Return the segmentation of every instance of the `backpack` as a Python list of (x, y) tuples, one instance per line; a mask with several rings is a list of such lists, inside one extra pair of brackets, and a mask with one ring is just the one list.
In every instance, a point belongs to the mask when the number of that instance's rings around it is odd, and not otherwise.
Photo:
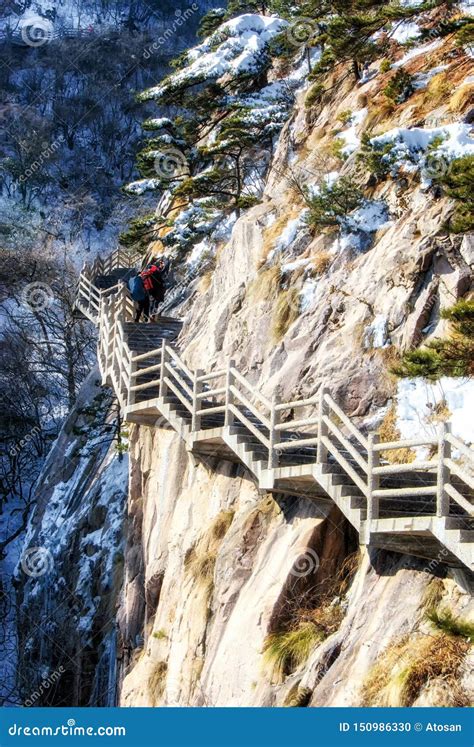
[(131, 294), (134, 301), (143, 301), (146, 296), (144, 288), (144, 284), (142, 278), (138, 275), (129, 280), (129, 283), (128, 283)]
[(147, 292), (152, 291), (156, 286), (157, 282), (161, 281), (160, 277), (161, 273), (159, 269), (154, 265), (141, 272), (140, 276), (143, 282), (144, 287)]

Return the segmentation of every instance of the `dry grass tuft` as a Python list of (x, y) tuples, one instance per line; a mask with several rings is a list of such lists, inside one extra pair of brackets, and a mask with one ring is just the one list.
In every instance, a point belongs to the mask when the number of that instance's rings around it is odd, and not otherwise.
[(466, 641), (441, 634), (434, 636), (420, 636), (404, 638), (388, 647), (381, 655), (365, 681), (362, 694), (362, 706), (403, 707), (411, 706), (417, 698), (424, 687), (437, 678), (442, 678), (449, 687), (451, 702), (440, 702), (435, 705), (467, 705), (465, 696), (461, 690), (458, 681), (458, 673), (470, 645)]
[(209, 270), (204, 273), (200, 281), (199, 286), (199, 292), (204, 295), (210, 287), (213, 275), (214, 270)]
[(358, 550), (345, 558), (336, 572), (317, 584), (307, 578), (308, 587), (306, 589), (297, 584), (288, 588), (285, 603), (281, 610), (277, 629), (272, 631), (266, 638), (264, 644), (264, 661), (270, 668), (273, 679), (280, 681), (300, 666), (305, 663), (316, 646), (338, 630), (345, 615), (345, 610), (341, 602), (349, 587), (360, 564), (361, 554)]
[(312, 261), (314, 275), (318, 276), (324, 274), (332, 263), (332, 256), (329, 252), (325, 251), (321, 251), (316, 255)]
[(396, 105), (394, 102), (384, 97), (382, 100), (376, 100), (372, 106), (370, 106), (366, 119), (364, 123), (367, 130), (372, 131), (377, 127), (383, 123), (387, 123), (390, 118), (395, 111)]
[(267, 636), (264, 646), (264, 661), (269, 665), (274, 679), (281, 682), (285, 676), (306, 662), (316, 644), (323, 640), (323, 635), (314, 623), (308, 622), (302, 622), (292, 630), (273, 633)]
[(155, 665), (151, 674), (148, 679), (148, 688), (152, 698), (153, 706), (156, 707), (163, 695), (166, 682), (166, 677), (168, 666), (165, 661), (158, 661)]
[(422, 602), (422, 608), (425, 612), (428, 610), (436, 609), (441, 601), (444, 593), (444, 584), (442, 579), (433, 577), (426, 589)]
[(234, 510), (222, 510), (217, 516), (213, 522), (210, 529), (212, 536), (215, 540), (219, 540), (223, 539), (230, 527), (232, 523), (235, 512)]
[(297, 288), (292, 287), (280, 292), (273, 314), (272, 325), (272, 338), (275, 343), (282, 339), (292, 324), (300, 315), (299, 292)]
[(427, 612), (426, 616), (436, 630), (442, 631), (445, 635), (463, 638), (474, 645), (474, 623), (464, 619), (455, 617), (449, 609), (439, 610), (432, 608)]
[(426, 419), (428, 423), (437, 424), (437, 423), (446, 422), (451, 418), (452, 414), (444, 398), (434, 405), (430, 414)]
[(444, 104), (451, 94), (452, 94), (454, 85), (452, 81), (449, 71), (445, 71), (437, 74), (429, 81), (424, 98), (424, 101), (428, 103), (433, 107)]
[(304, 687), (303, 688), (299, 687), (299, 684), (294, 684), (290, 689), (283, 703), (283, 707), (305, 707), (308, 705), (312, 695), (312, 689)]
[(261, 271), (250, 285), (248, 292), (248, 296), (253, 301), (275, 299), (280, 288), (281, 278), (281, 269), (279, 263), (272, 266)]
[[(379, 430), (380, 440), (383, 442), (396, 441), (401, 439), (401, 434), (396, 425), (396, 407), (393, 403), (381, 423)], [(402, 448), (400, 449), (387, 450), (381, 452), (381, 457), (389, 462), (393, 464), (404, 464), (413, 462), (416, 458), (416, 454), (411, 448)]]
[(210, 551), (198, 554), (195, 550), (194, 553), (191, 553), (185, 565), (187, 570), (197, 582), (206, 585), (211, 583), (213, 579), (214, 570), (217, 557), (217, 553)]
[(454, 90), (451, 96), (448, 107), (450, 112), (457, 113), (463, 113), (467, 108), (471, 106), (474, 99), (474, 84), (464, 84)]
[(184, 560), (184, 566), (186, 571), (194, 578), (196, 582), (212, 590), (215, 566), (220, 545), (230, 527), (233, 520), (234, 514), (234, 510), (222, 510), (214, 519), (210, 526), (195, 545), (187, 550)]

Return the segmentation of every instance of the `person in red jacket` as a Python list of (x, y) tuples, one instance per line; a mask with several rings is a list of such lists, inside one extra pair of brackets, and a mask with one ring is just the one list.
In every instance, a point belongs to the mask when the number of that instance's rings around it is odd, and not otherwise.
[(157, 305), (163, 303), (165, 296), (165, 282), (166, 266), (163, 259), (160, 259), (155, 262), (153, 262), (139, 275), (142, 279), (145, 291), (148, 293), (154, 304), (153, 304), (156, 310)]

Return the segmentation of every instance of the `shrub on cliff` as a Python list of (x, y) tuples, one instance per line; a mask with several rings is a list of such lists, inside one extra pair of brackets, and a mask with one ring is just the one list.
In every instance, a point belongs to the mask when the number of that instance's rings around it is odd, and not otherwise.
[(400, 68), (390, 80), (384, 89), (384, 94), (390, 99), (398, 103), (404, 103), (414, 91), (413, 77), (407, 71), (402, 68)]
[(372, 142), (370, 134), (366, 132), (362, 134), (360, 152), (357, 156), (357, 160), (363, 164), (379, 182), (387, 178), (391, 172), (396, 162), (396, 156), (394, 152), (394, 146), (393, 142), (383, 143)]
[(466, 233), (474, 230), (474, 156), (464, 156), (453, 161), (445, 174), (436, 180), (442, 187), (446, 195), (454, 200), (456, 204), (454, 213), (449, 222), (449, 229), (455, 233)]
[(474, 301), (460, 301), (452, 307), (441, 312), (442, 318), (450, 320), (452, 327), (449, 337), (436, 339), (429, 342), (423, 347), (404, 353), (399, 364), (391, 368), (394, 374), (401, 377), (422, 377), (432, 380), (436, 380), (443, 376), (463, 377), (474, 375)]
[(313, 230), (340, 226), (344, 218), (362, 205), (364, 198), (363, 192), (358, 188), (350, 177), (344, 176), (332, 184), (324, 183), (320, 186), (317, 193), (306, 193), (306, 200), (309, 210), (308, 223)]

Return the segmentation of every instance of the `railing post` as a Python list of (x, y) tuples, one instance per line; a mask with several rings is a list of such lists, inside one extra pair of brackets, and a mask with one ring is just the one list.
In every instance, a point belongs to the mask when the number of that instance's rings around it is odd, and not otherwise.
[(201, 415), (196, 414), (198, 410), (202, 409), (202, 403), (200, 399), (198, 399), (198, 395), (202, 393), (204, 388), (203, 382), (198, 381), (199, 377), (203, 376), (204, 372), (200, 369), (197, 369), (194, 374), (193, 389), (192, 429), (193, 433), (201, 429)]
[(278, 467), (279, 463), (279, 456), (274, 446), (278, 441), (278, 437), (279, 431), (275, 429), (280, 420), (280, 411), (275, 408), (279, 401), (276, 395), (273, 393), (271, 401), (270, 418), (269, 441), (269, 450), (268, 469), (273, 469)]
[(368, 434), (368, 457), (367, 462), (368, 466), (367, 475), (367, 483), (368, 487), (367, 498), (367, 520), (368, 532), (369, 538), (372, 528), (372, 521), (379, 519), (379, 498), (374, 495), (374, 491), (378, 490), (380, 483), (380, 477), (373, 472), (374, 468), (378, 467), (380, 463), (380, 452), (373, 447), (380, 442), (379, 434), (373, 433)]
[(159, 391), (159, 397), (163, 399), (167, 394), (167, 387), (165, 383), (167, 354), (166, 340), (164, 338), (162, 342), (161, 355), (160, 380)]
[(127, 318), (127, 294), (125, 284), (123, 284), (121, 290), (121, 313), (123, 321), (126, 322)]
[(317, 464), (323, 464), (327, 463), (327, 458), (328, 452), (327, 448), (323, 443), (323, 437), (328, 437), (329, 433), (328, 426), (323, 421), (323, 417), (329, 415), (329, 407), (325, 401), (325, 396), (330, 393), (328, 387), (322, 384), (320, 388), (320, 393), (318, 417), (318, 432), (317, 455)]
[(449, 482), (450, 472), (445, 460), (451, 458), (451, 446), (450, 442), (446, 440), (446, 436), (451, 430), (451, 424), (442, 422), (439, 426), (438, 437), (438, 459), (437, 482), (437, 498), (436, 513), (437, 517), (449, 516), (449, 497), (445, 489), (445, 485)]
[(231, 387), (234, 381), (234, 377), (231, 370), (234, 366), (234, 360), (229, 360), (226, 378), (225, 410), (225, 426), (232, 426), (234, 422), (234, 416), (229, 407), (233, 404), (233, 396), (231, 391)]
[(138, 362), (131, 360), (129, 367), (129, 379), (128, 398), (127, 400), (128, 406), (134, 405), (136, 400), (136, 392), (132, 392), (131, 389), (132, 386), (136, 385), (137, 381), (133, 375), (137, 372), (138, 368)]

